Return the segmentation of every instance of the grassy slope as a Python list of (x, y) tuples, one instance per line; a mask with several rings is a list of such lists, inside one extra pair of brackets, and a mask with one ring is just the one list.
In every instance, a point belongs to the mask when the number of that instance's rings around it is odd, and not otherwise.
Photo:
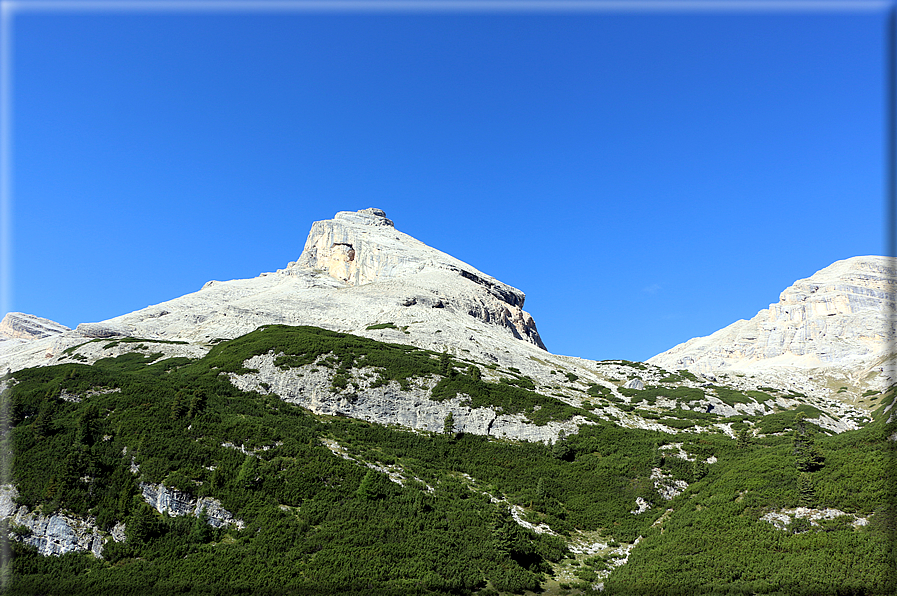
[[(815, 439), (825, 465), (812, 473), (812, 504), (870, 516), (870, 525), (859, 529), (836, 523), (806, 532), (779, 530), (759, 518), (766, 510), (798, 506), (798, 474), (789, 436), (772, 436), (742, 447), (723, 435), (667, 434), (622, 428), (606, 423), (588, 427), (557, 446), (408, 432), (347, 419), (321, 419), (274, 397), (238, 392), (220, 372), (240, 372), (244, 359), (274, 349), (282, 366), (309, 364), (325, 354), (337, 375), (358, 366), (374, 366), (383, 379), (403, 383), (419, 375), (444, 374), (435, 397), (467, 391), (475, 402), (562, 418), (582, 412), (518, 386), (478, 381), (474, 372), (425, 351), (315, 329), (272, 326), (218, 345), (204, 358), (157, 361), (134, 353), (91, 365), (70, 364), (19, 371), (11, 392), (15, 480), (22, 504), (48, 512), (61, 508), (91, 516), (107, 531), (120, 519), (129, 525), (128, 543), (107, 545), (103, 562), (82, 554), (43, 558), (16, 542), (13, 593), (249, 593), (258, 594), (395, 593), (482, 593), (536, 589), (565, 553), (563, 540), (522, 530), (484, 492), (526, 507), (533, 522), (544, 522), (565, 536), (588, 530), (626, 543), (643, 536), (628, 562), (606, 580), (608, 593), (648, 594), (709, 592), (838, 594), (844, 587), (870, 594), (889, 594), (891, 518), (886, 508), (891, 444), (882, 421), (863, 430)], [(189, 519), (162, 517), (144, 505), (129, 466), (134, 455), (143, 479), (217, 498), (248, 525), (243, 531), (205, 529)], [(402, 487), (356, 463), (334, 456), (320, 441), (334, 439), (360, 460), (394, 465), (436, 489), (431, 494), (415, 483)], [(658, 498), (650, 478), (652, 466), (662, 463), (666, 471), (693, 484), (669, 503)], [(716, 464), (695, 467), (660, 451), (657, 446), (674, 441), (699, 458), (718, 457)], [(120, 389), (74, 402), (60, 400), (60, 391), (80, 395), (99, 387)], [(272, 447), (253, 456), (220, 445), (227, 442), (251, 448)], [(638, 496), (655, 506), (638, 517), (630, 513)], [(652, 527), (668, 507), (674, 512)], [(579, 577), (593, 580), (585, 566)]]

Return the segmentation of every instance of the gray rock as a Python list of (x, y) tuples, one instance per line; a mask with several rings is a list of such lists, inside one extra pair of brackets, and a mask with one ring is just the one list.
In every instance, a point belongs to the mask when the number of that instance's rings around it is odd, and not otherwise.
[(99, 323), (82, 323), (77, 326), (76, 331), (84, 337), (91, 338), (109, 338), (129, 335), (127, 331), (119, 328), (116, 328)]
[(640, 390), (643, 390), (645, 386), (643, 381), (638, 378), (633, 378), (626, 382), (623, 386), (625, 388)]
[(571, 434), (576, 432), (579, 425), (587, 422), (582, 416), (563, 422), (550, 422), (545, 425), (535, 425), (521, 414), (504, 414), (489, 408), (473, 408), (466, 404), (467, 396), (459, 396), (447, 401), (430, 400), (430, 391), (439, 378), (420, 379), (410, 390), (402, 390), (397, 382), (392, 382), (373, 388), (373, 370), (354, 369), (350, 372), (355, 388), (336, 393), (331, 389), (332, 370), (316, 364), (284, 370), (274, 365), (275, 355), (271, 353), (246, 359), (244, 367), (260, 371), (240, 375), (230, 374), (231, 382), (241, 390), (275, 394), (288, 402), (300, 405), (318, 414), (347, 416), (386, 425), (398, 425), (417, 430), (443, 432), (445, 417), (452, 412), (455, 432), (543, 442), (556, 442), (560, 433)]
[(241, 529), (245, 523), (241, 520), (235, 519), (232, 513), (223, 508), (218, 500), (207, 497), (196, 498), (188, 493), (169, 488), (161, 484), (140, 483), (140, 487), (144, 500), (151, 506), (161, 513), (167, 513), (173, 516), (189, 516), (198, 517), (204, 512), (207, 517), (207, 523), (214, 527), (219, 528), (232, 525)]
[(0, 489), (0, 519), (8, 520), (10, 526), (17, 526), (21, 529), (27, 529), (28, 533), (10, 532), (10, 538), (34, 546), (40, 555), (62, 555), (70, 552), (89, 551), (100, 559), (105, 538), (92, 518), (84, 519), (69, 513), (59, 512), (48, 516), (37, 512), (30, 512), (27, 507), (14, 505), (18, 493), (13, 485), (2, 485)]
[(0, 323), (0, 337), (12, 339), (21, 339), (30, 340), (51, 337), (70, 330), (68, 327), (47, 319), (28, 314), (17, 312), (11, 312), (6, 314)]

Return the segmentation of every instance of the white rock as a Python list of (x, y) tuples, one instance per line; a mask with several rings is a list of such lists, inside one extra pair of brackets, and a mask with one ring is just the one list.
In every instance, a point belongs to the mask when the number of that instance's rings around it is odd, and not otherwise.
[[(751, 374), (774, 384), (807, 394), (828, 395), (834, 379), (841, 379), (844, 385), (866, 383), (874, 387), (884, 388), (895, 381), (895, 362), (888, 349), (897, 336), (897, 320), (893, 316), (897, 291), (897, 258), (877, 256), (861, 256), (838, 261), (805, 279), (799, 280), (781, 293), (779, 301), (760, 311), (751, 320), (740, 320), (708, 336), (695, 338), (651, 358), (647, 362), (671, 370), (685, 369), (712, 376), (725, 372)], [(872, 376), (877, 377), (873, 383), (867, 379)]]
[(70, 330), (68, 327), (47, 319), (28, 314), (17, 312), (11, 312), (6, 314), (0, 323), (0, 337), (8, 339), (21, 339), (30, 340), (50, 337)]
[(204, 512), (207, 517), (207, 523), (212, 526), (218, 528), (232, 525), (240, 529), (246, 524), (241, 520), (235, 519), (232, 513), (223, 508), (220, 502), (214, 498), (204, 497), (196, 498), (188, 493), (168, 488), (161, 484), (140, 483), (140, 487), (144, 500), (151, 506), (161, 513), (167, 513), (173, 516), (189, 516), (198, 517)]

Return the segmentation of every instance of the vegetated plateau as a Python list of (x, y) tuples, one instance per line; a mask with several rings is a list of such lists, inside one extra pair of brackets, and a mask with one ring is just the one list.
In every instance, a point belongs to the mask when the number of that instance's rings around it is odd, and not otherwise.
[[(539, 387), (519, 371), (433, 351), (309, 327), (267, 325), (239, 338), (215, 341), (204, 358), (164, 358), (149, 339), (117, 338), (135, 350), (86, 365), (74, 348), (56, 365), (23, 369), (2, 378), (9, 419), (3, 448), (15, 454), (12, 469), (16, 506), (48, 516), (58, 511), (92, 521), (103, 541), (101, 559), (86, 551), (44, 557), (27, 541), (33, 528), (9, 526), (9, 594), (479, 594), (511, 593), (681, 595), (688, 594), (894, 594), (893, 423), (886, 421), (897, 387), (881, 392), (871, 423), (837, 434), (814, 424), (821, 412), (810, 405), (774, 406), (778, 397), (793, 396), (777, 389), (740, 390), (720, 380), (703, 387), (689, 371), (660, 371), (658, 384), (639, 389), (621, 387), (650, 365), (615, 360), (614, 389), (598, 383), (582, 384), (577, 403)], [(239, 391), (231, 379), (247, 372), (247, 359), (273, 353), (277, 368), (326, 371), (330, 394), (344, 400), (362, 399), (359, 388), (395, 384), (399, 392), (429, 386), (429, 400), (463, 398), (468, 405), (521, 416), (536, 425), (582, 417), (579, 430), (547, 443), (507, 440), (456, 432), (451, 413), (438, 433), (315, 414), (272, 393)], [(190, 499), (215, 499), (235, 523), (211, 524), (206, 512), (170, 516), (147, 503), (148, 486)], [(768, 404), (761, 414), (723, 415), (697, 404), (710, 394), (725, 404)], [(638, 416), (664, 430), (623, 427), (628, 416)], [(577, 385), (579, 377), (557, 371), (558, 384)], [(381, 322), (367, 329), (395, 329)]]

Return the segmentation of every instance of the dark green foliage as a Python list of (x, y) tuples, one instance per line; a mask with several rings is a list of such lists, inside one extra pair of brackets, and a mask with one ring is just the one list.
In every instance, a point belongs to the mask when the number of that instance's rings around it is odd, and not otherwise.
[(703, 399), (704, 393), (701, 389), (697, 388), (681, 387), (659, 387), (647, 386), (642, 390), (623, 388), (618, 389), (621, 394), (631, 397), (637, 397), (639, 401), (646, 401), (651, 404), (655, 403), (657, 398), (660, 397), (679, 400), (687, 402)]
[(565, 373), (565, 375), (569, 382), (575, 382), (579, 377), (573, 373)]
[(602, 385), (593, 383), (589, 385), (587, 392), (589, 396), (596, 397), (603, 397), (607, 399), (612, 399), (613, 395), (610, 389)]
[[(762, 417), (757, 420), (756, 427), (760, 433), (765, 434), (783, 433), (788, 429), (794, 429), (796, 424), (795, 420), (798, 415), (802, 414), (805, 416), (817, 416), (822, 413), (815, 407), (808, 405), (801, 405), (794, 409), (780, 412)], [(808, 426), (816, 426), (808, 422), (803, 422)]]
[[(105, 530), (125, 520), (129, 541), (106, 544), (103, 561), (81, 554), (45, 558), (13, 542), (12, 594), (486, 594), (486, 586), (507, 592), (539, 589), (553, 562), (567, 554), (563, 536), (537, 535), (518, 526), (483, 491), (527, 508), (526, 518), (563, 534), (591, 530), (622, 543), (643, 537), (626, 563), (605, 580), (607, 594), (819, 594), (862, 593), (875, 596), (894, 593), (888, 572), (894, 562), (888, 539), (893, 533), (890, 426), (883, 417), (862, 430), (826, 437), (795, 417), (810, 407), (751, 419), (761, 431), (767, 418), (796, 434), (752, 438), (747, 446), (722, 434), (668, 434), (622, 428), (600, 420), (551, 445), (496, 440), (481, 436), (408, 432), (344, 418), (320, 419), (274, 396), (239, 392), (221, 372), (240, 372), (244, 360), (255, 354), (283, 352), (282, 367), (319, 363), (345, 376), (350, 368), (372, 367), (383, 379), (409, 383), (417, 376), (442, 374), (441, 357), (434, 353), (316, 329), (270, 326), (237, 340), (221, 342), (203, 359), (160, 359), (131, 353), (92, 365), (68, 364), (19, 371), (8, 393), (18, 503), (94, 516)], [(472, 404), (496, 401), (502, 407), (558, 419), (581, 411), (519, 386), (483, 382), (466, 362), (463, 367), (447, 355), (448, 370), (434, 395), (470, 395)], [(213, 496), (247, 524), (245, 530), (211, 528), (202, 518), (166, 517), (144, 504), (137, 481), (162, 482), (198, 496)], [(842, 519), (783, 531), (760, 519), (765, 512), (806, 503), (867, 515), (870, 525), (856, 530)], [(413, 480), (401, 487), (381, 473), (332, 454), (320, 440), (333, 438), (359, 460), (402, 467), (406, 478), (417, 477), (436, 490), (431, 494)], [(660, 500), (650, 477), (653, 466), (693, 484), (670, 502)], [(825, 454), (824, 465), (803, 473), (796, 466), (795, 440), (801, 454)], [(673, 440), (695, 459), (719, 458), (716, 464), (690, 463), (658, 448)], [(588, 583), (604, 561), (582, 564), (579, 579)], [(703, 412), (674, 411), (688, 422), (719, 419)], [(638, 516), (628, 513), (639, 496), (655, 507)], [(80, 403), (59, 400), (61, 390), (83, 397)], [(132, 456), (140, 467), (140, 477), (129, 471)], [(87, 397), (88, 389), (119, 389)], [(668, 508), (673, 510), (659, 527), (653, 525)], [(647, 388), (668, 393), (682, 388)], [(746, 429), (745, 417), (732, 419)]]
[(366, 330), (373, 330), (388, 329), (386, 328), (393, 329), (399, 329), (395, 324), (391, 322), (385, 323), (373, 324), (366, 327)]
[(713, 388), (720, 400), (729, 405), (734, 405), (738, 403), (753, 403), (754, 400), (744, 393), (738, 391), (723, 387), (714, 386)]
[(699, 382), (699, 379), (692, 373), (686, 370), (680, 370), (676, 372), (678, 373), (671, 374), (664, 377), (660, 379), (660, 383), (680, 383), (684, 381), (689, 380), (695, 382)]
[(815, 503), (815, 485), (809, 472), (801, 471), (798, 477), (798, 504), (802, 507), (812, 507)]
[(356, 495), (360, 498), (366, 500), (375, 500), (381, 496), (380, 483), (379, 476), (372, 470), (368, 470), (356, 491)]
[(753, 440), (752, 434), (748, 428), (744, 428), (739, 431), (737, 438), (737, 442), (736, 444), (739, 449), (746, 449), (752, 444)]
[(815, 445), (815, 440), (812, 432), (805, 421), (802, 413), (798, 413), (795, 418), (795, 429), (793, 432), (793, 448), (792, 452), (795, 458), (795, 465), (800, 472), (813, 472), (821, 468), (824, 464), (824, 458), (818, 451)]
[(544, 425), (551, 420), (568, 420), (577, 414), (588, 415), (585, 411), (570, 406), (554, 398), (515, 385), (533, 386), (531, 380), (524, 378), (513, 380), (503, 379), (499, 383), (487, 382), (465, 374), (457, 373), (442, 378), (434, 387), (431, 393), (432, 399), (441, 400), (451, 399), (460, 393), (469, 396), (469, 407), (495, 407), (506, 413), (523, 413), (536, 424)]
[(452, 435), (454, 432), (454, 417), (453, 412), (450, 411), (446, 416), (444, 420), (443, 429), (443, 433), (447, 435)]
[[(505, 384), (519, 387), (533, 391), (535, 391), (536, 388), (532, 380), (526, 377), (522, 377), (520, 378), (504, 378), (500, 379), (500, 382)], [(475, 379), (479, 380), (480, 377), (476, 375)]]

